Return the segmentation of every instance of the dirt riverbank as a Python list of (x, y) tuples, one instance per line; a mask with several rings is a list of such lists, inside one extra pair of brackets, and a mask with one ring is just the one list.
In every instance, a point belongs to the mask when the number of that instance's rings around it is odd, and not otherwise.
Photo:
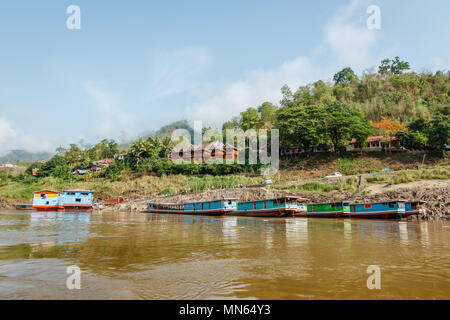
[[(241, 201), (247, 201), (268, 199), (286, 195), (293, 195), (307, 198), (310, 202), (317, 203), (337, 201), (347, 201), (363, 203), (366, 202), (381, 202), (393, 200), (418, 200), (425, 201), (426, 214), (421, 219), (450, 219), (450, 180), (424, 180), (414, 182), (396, 185), (374, 184), (366, 184), (363, 189), (356, 193), (351, 194), (346, 192), (336, 191), (325, 193), (319, 193), (294, 190), (279, 190), (269, 187), (259, 187), (218, 190), (208, 190), (197, 193), (179, 194), (171, 196), (150, 196), (137, 199), (133, 199), (125, 203), (110, 205), (103, 204), (101, 211), (142, 212), (146, 210), (149, 202), (166, 203), (182, 203), (190, 201), (194, 202), (225, 198), (235, 198)], [(10, 199), (0, 198), (0, 209), (14, 209), (14, 204), (21, 202)]]
[(323, 194), (304, 192), (275, 190), (270, 188), (258, 188), (227, 190), (211, 190), (194, 194), (182, 194), (166, 197), (149, 197), (124, 203), (106, 207), (105, 210), (113, 210), (129, 212), (134, 212), (145, 211), (149, 202), (164, 203), (182, 203), (190, 201), (206, 201), (214, 199), (229, 198), (236, 198), (240, 201), (246, 201), (267, 199), (287, 195), (294, 195), (306, 198), (311, 202), (319, 203), (324, 202), (338, 201), (367, 202), (380, 202), (389, 201), (394, 199), (401, 200), (418, 200), (425, 201), (426, 212), (422, 219), (450, 219), (450, 212), (449, 183), (445, 184), (427, 185), (426, 184), (420, 185), (416, 184), (401, 186), (367, 195), (353, 195), (341, 192), (332, 192)]

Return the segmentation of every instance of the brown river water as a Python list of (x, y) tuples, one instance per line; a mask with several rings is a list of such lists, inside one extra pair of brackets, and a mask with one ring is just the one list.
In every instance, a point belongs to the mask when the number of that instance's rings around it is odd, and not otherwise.
[[(0, 211), (0, 299), (450, 299), (450, 222), (391, 221), (288, 218), (284, 219), (233, 217), (199, 217), (174, 215), (107, 213), (96, 214), (44, 213), (11, 211)], [(78, 266), (81, 271), (81, 289), (69, 290), (66, 285), (68, 266)], [(373, 264), (380, 268), (380, 290), (367, 288), (367, 268)]]

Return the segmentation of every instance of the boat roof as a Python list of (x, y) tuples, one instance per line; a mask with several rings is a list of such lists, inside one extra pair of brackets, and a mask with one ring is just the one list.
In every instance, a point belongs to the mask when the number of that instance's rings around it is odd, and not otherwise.
[(309, 199), (299, 197), (297, 196), (284, 196), (282, 197), (274, 198), (258, 200), (257, 200), (242, 202), (239, 203), (247, 203), (258, 202), (267, 201), (284, 200), (295, 200), (306, 201)]
[(58, 194), (62, 192), (58, 191), (50, 190), (46, 189), (48, 190), (42, 190), (33, 192), (36, 194), (37, 193), (45, 193), (45, 192), (49, 193), (53, 193)]
[(401, 202), (409, 202), (405, 200), (388, 200), (390, 201), (385, 201), (369, 202), (353, 203), (350, 204), (355, 205), (359, 205), (376, 204), (386, 203)]
[(77, 189), (71, 189), (67, 190), (64, 190), (64, 192), (87, 192), (91, 193), (93, 192), (89, 190)]
[(232, 200), (238, 200), (238, 198), (223, 198), (219, 199), (204, 201), (188, 202), (182, 203), (185, 204), (192, 204), (201, 203), (218, 202)]
[(333, 201), (331, 202), (314, 203), (311, 203), (311, 205), (315, 205), (328, 204), (344, 203), (350, 203), (350, 201)]

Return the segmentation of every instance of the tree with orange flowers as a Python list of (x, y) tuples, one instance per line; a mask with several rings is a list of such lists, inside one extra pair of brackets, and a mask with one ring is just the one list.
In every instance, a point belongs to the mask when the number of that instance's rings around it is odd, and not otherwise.
[(390, 137), (395, 136), (396, 133), (401, 130), (406, 130), (407, 128), (403, 125), (391, 120), (382, 120), (379, 122), (375, 123), (371, 123), (371, 127), (372, 125), (378, 132), (381, 135)]

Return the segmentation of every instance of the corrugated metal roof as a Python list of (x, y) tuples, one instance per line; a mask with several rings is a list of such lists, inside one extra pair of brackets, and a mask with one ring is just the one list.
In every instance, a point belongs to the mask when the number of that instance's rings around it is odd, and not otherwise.
[(60, 191), (46, 190), (42, 190), (40, 191), (35, 191), (34, 194), (41, 193), (48, 193), (57, 194), (61, 193)]

